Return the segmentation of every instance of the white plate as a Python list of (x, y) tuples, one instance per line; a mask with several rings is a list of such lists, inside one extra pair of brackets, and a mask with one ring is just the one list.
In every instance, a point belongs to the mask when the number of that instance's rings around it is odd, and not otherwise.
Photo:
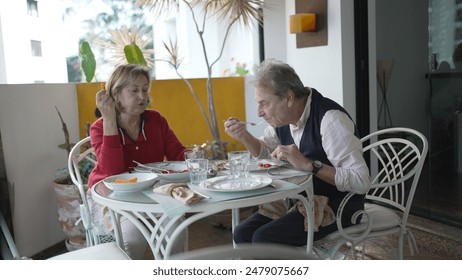
[[(184, 161), (173, 161), (169, 162), (159, 162), (144, 164), (151, 167), (155, 167), (170, 170), (174, 172), (174, 173), (163, 174), (159, 173), (155, 173), (161, 181), (168, 182), (189, 182), (189, 172), (187, 172), (187, 167)], [(135, 167), (134, 169), (141, 172), (146, 170), (141, 168), (139, 169)]]
[[(105, 178), (103, 181), (107, 187), (115, 192), (135, 192), (144, 190), (154, 185), (154, 184), (157, 179), (157, 174), (151, 173), (124, 173), (122, 174), (116, 175)], [(132, 183), (114, 183), (117, 179), (126, 180), (130, 180), (136, 177), (138, 182)]]
[[(249, 166), (249, 171), (252, 171), (265, 170), (279, 167), (284, 165), (284, 162), (280, 161), (277, 161), (269, 159), (262, 159), (260, 160), (251, 160), (251, 162)], [(224, 168), (229, 170), (229, 163), (224, 164)], [(266, 164), (268, 164), (271, 166), (262, 166)]]
[(264, 187), (272, 183), (272, 179), (266, 176), (250, 176), (244, 179), (240, 179), (236, 180), (230, 176), (221, 176), (223, 177), (218, 177), (207, 179), (205, 186), (202, 187), (208, 191), (227, 192), (232, 192), (249, 191), (259, 189)]

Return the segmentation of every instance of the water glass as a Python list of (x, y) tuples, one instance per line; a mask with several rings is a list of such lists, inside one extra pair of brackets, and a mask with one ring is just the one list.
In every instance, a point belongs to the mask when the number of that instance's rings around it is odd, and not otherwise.
[(191, 183), (195, 185), (204, 186), (208, 171), (208, 159), (192, 158), (188, 158), (190, 159), (186, 159), (186, 162), (189, 174), (190, 180)]
[(228, 161), (230, 170), (230, 174), (235, 178), (243, 178), (248, 177), (249, 173), (250, 159), (250, 153), (247, 151), (234, 151), (228, 153)]

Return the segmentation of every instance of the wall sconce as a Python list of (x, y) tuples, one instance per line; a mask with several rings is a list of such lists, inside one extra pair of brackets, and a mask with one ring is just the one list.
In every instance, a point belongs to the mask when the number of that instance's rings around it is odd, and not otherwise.
[(296, 44), (297, 48), (301, 48), (317, 46), (327, 45), (327, 0), (295, 0), (295, 15), (290, 15), (290, 33), (295, 34), (296, 38)]
[(290, 17), (290, 33), (312, 32), (316, 32), (316, 14), (312, 13), (300, 13), (302, 14), (298, 14), (292, 15)]

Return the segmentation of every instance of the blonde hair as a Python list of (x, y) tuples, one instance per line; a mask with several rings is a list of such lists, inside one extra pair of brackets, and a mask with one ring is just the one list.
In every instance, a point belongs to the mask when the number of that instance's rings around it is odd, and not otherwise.
[[(129, 85), (133, 83), (138, 77), (143, 76), (147, 79), (149, 86), (148, 92), (150, 89), (150, 81), (151, 81), (149, 69), (140, 65), (134, 64), (125, 64), (119, 66), (113, 71), (106, 84), (106, 89), (109, 95), (114, 98), (114, 94), (116, 94), (124, 88)], [(148, 96), (148, 103), (152, 102), (150, 96)]]

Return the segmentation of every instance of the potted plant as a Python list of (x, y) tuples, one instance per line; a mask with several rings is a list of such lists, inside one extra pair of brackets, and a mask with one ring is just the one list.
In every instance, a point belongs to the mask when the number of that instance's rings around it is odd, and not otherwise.
[[(72, 182), (67, 168), (62, 168), (57, 170), (53, 186), (57, 201), (58, 218), (61, 228), (67, 236), (65, 243), (68, 250), (71, 251), (85, 247), (86, 242), (85, 237), (85, 231), (82, 223), (78, 223), (80, 216), (80, 211), (79, 206), (82, 202), (78, 189)], [(66, 163), (73, 145), (74, 144), (70, 143), (69, 132), (62, 116), (56, 105), (55, 107), (61, 122), (65, 140), (65, 143), (58, 146), (67, 151)]]
[[(212, 157), (215, 159), (224, 159), (226, 156), (226, 145), (221, 139), (215, 110), (212, 80), (212, 68), (222, 57), (226, 44), (228, 38), (234, 26), (240, 23), (249, 28), (254, 20), (262, 24), (264, 0), (241, 0), (219, 1), (202, 1), (180, 0), (137, 0), (136, 6), (145, 6), (154, 11), (156, 17), (162, 14), (170, 13), (173, 8), (178, 8), (180, 4), (185, 5), (190, 12), (194, 23), (197, 35), (202, 47), (202, 53), (207, 69), (207, 80), (206, 85), (208, 114), (190, 82), (181, 75), (180, 70), (182, 59), (179, 54), (179, 47), (177, 42), (171, 40), (167, 43), (163, 43), (170, 57), (168, 60), (163, 60), (171, 65), (175, 70), (178, 76), (185, 82), (198, 105), (213, 138), (211, 145)], [(208, 52), (204, 39), (207, 20), (211, 17), (215, 17), (220, 21), (226, 23), (226, 28), (220, 48), (221, 50), (215, 58), (211, 58)]]

